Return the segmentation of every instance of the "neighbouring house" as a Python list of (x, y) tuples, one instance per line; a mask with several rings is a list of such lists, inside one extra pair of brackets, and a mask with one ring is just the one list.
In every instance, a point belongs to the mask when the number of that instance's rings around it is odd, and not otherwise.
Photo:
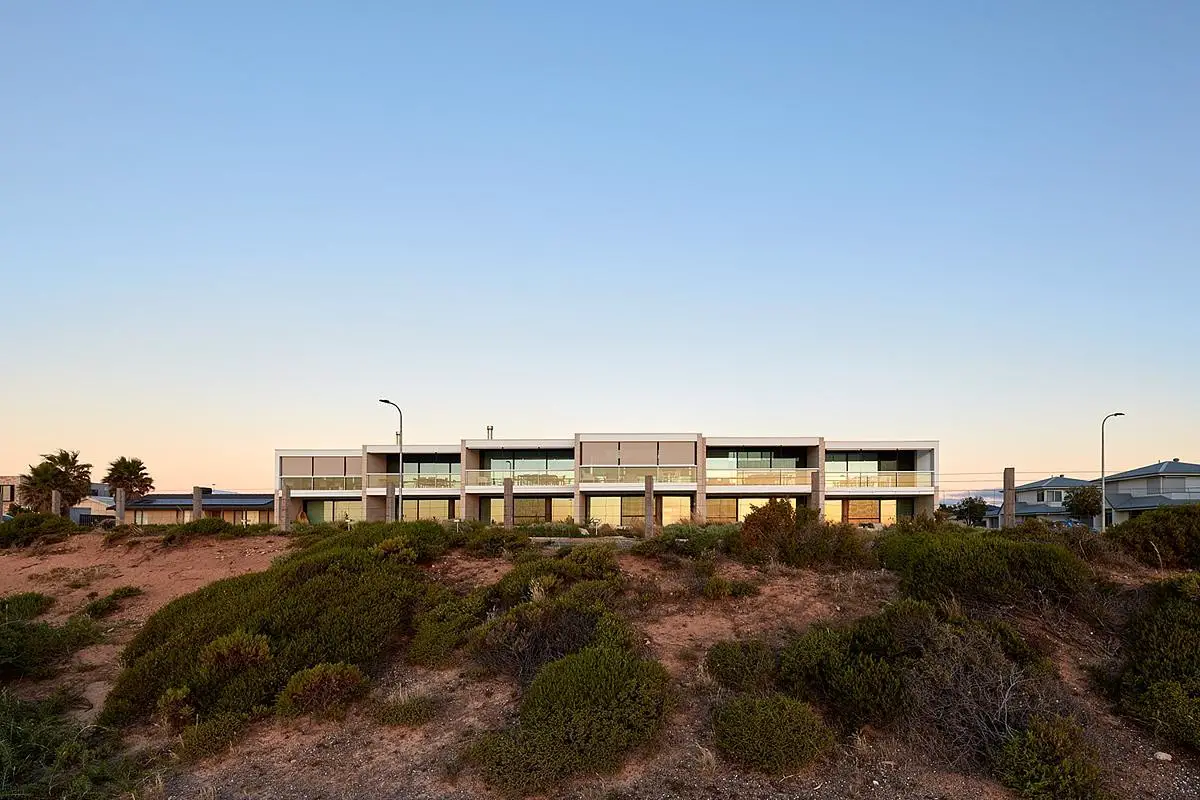
[[(1049, 522), (1067, 523), (1074, 519), (1063, 506), (1069, 489), (1092, 485), (1091, 481), (1058, 475), (1017, 486), (1015, 490), (1016, 497), (1015, 514), (1018, 523), (1027, 519), (1038, 519)], [(1003, 517), (1003, 504), (999, 505), (989, 505), (985, 517), (985, 526), (994, 529), (1000, 528)]]
[(10, 506), (17, 503), (17, 493), (20, 480), (19, 476), (0, 476), (0, 513), (8, 513)]
[[(899, 519), (933, 514), (937, 490), (938, 442), (929, 440), (832, 441), (819, 436), (708, 436), (698, 433), (581, 433), (559, 439), (468, 439), (440, 445), (404, 445), (384, 444), (334, 449), (277, 449), (274, 466), (278, 520), (315, 522), (380, 521), (400, 513), (403, 519), (460, 519), (499, 523), (510, 517), (515, 524), (566, 521), (625, 527), (643, 526), (649, 499), (655, 525), (684, 521), (737, 522), (772, 497), (812, 509), (828, 520), (866, 526), (885, 526)], [(512, 487), (506, 503), (505, 484)]]
[[(1182, 462), (1178, 458), (1107, 476), (1105, 480), (1105, 493), (1107, 502), (1106, 525), (1117, 524), (1159, 507), (1200, 503), (1200, 464)], [(1101, 483), (1097, 480), (1090, 483), (1097, 486)], [(1098, 517), (1095, 522), (1098, 527)]]
[[(275, 498), (270, 492), (265, 494), (226, 492), (204, 487), (202, 491), (201, 505), (204, 518), (218, 518), (237, 525), (268, 524), (273, 522)], [(192, 521), (193, 497), (191, 493), (152, 493), (126, 504), (126, 522), (138, 525), (167, 525), (184, 523)]]
[(68, 510), (70, 519), (77, 524), (85, 526), (95, 525), (106, 520), (115, 519), (115, 498), (105, 495), (92, 495), (83, 499)]

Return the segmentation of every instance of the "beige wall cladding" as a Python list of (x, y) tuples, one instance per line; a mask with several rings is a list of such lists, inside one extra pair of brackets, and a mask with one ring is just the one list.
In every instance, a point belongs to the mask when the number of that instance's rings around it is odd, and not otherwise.
[(345, 457), (345, 474), (351, 476), (361, 475), (362, 471), (362, 457), (360, 456)]
[(320, 476), (340, 476), (346, 474), (346, 459), (342, 457), (318, 456), (312, 459), (312, 474)]
[(645, 465), (658, 464), (658, 442), (636, 441), (632, 442), (624, 441), (620, 443), (620, 464)]
[(583, 441), (581, 445), (581, 463), (588, 465), (617, 465), (617, 458), (618, 442), (593, 442)]
[(658, 463), (670, 465), (696, 465), (696, 445), (692, 442), (658, 442)]
[(313, 473), (313, 459), (309, 457), (283, 456), (281, 459), (281, 474), (288, 476), (311, 476)]

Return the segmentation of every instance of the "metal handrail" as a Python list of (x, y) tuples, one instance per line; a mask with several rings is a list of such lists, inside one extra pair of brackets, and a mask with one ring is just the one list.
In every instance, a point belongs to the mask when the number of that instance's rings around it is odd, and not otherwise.
[(858, 473), (842, 472), (826, 472), (825, 479), (826, 487), (847, 488), (928, 488), (933, 486), (933, 471), (883, 471)]
[(811, 475), (817, 468), (710, 468), (706, 470), (707, 485), (719, 486), (723, 485), (738, 486), (752, 485), (773, 486), (805, 486), (811, 484)]
[(697, 467), (693, 465), (588, 465), (580, 467), (580, 483), (641, 483), (649, 476), (653, 477), (656, 483), (695, 483), (697, 479)]
[(502, 486), (506, 478), (512, 478), (514, 486), (570, 486), (574, 484), (575, 474), (573, 469), (514, 470), (466, 470), (467, 486)]

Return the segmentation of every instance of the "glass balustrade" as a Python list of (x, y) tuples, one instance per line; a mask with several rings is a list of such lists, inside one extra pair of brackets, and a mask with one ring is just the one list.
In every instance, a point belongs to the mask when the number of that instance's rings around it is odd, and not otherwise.
[(710, 469), (706, 471), (706, 481), (708, 486), (805, 486), (810, 485), (812, 469), (760, 468), (726, 468), (724, 469)]

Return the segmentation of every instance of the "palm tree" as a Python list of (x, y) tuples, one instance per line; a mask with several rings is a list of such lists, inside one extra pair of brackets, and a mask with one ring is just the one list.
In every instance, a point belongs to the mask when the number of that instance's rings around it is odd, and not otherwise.
[(31, 464), (29, 473), (20, 477), (19, 493), (23, 504), (39, 511), (48, 511), (52, 508), (51, 495), (54, 489), (60, 491), (63, 509), (72, 507), (91, 492), (91, 464), (79, 462), (79, 452), (60, 449), (56, 453), (43, 455), (43, 462), (35, 466)]
[(154, 490), (153, 480), (147, 471), (144, 463), (141, 459), (135, 458), (119, 457), (110, 463), (108, 471), (103, 480), (114, 491), (119, 488), (124, 489), (128, 500), (132, 500), (143, 496)]

